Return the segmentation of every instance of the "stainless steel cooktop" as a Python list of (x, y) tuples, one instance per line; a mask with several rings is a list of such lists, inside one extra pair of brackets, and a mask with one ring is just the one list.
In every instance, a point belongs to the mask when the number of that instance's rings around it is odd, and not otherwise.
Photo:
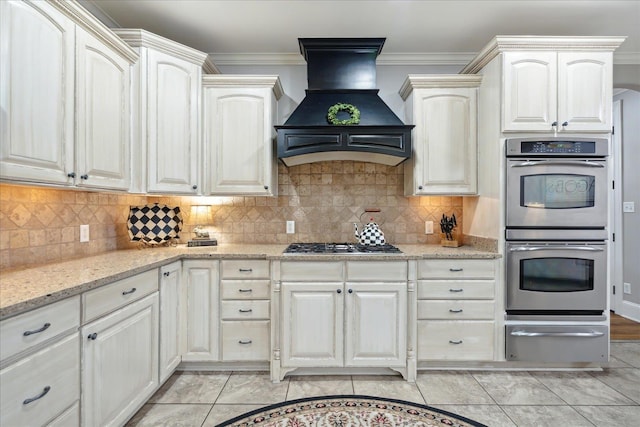
[(397, 247), (389, 244), (379, 245), (365, 245), (349, 243), (292, 243), (285, 249), (284, 253), (289, 254), (370, 254), (403, 254)]

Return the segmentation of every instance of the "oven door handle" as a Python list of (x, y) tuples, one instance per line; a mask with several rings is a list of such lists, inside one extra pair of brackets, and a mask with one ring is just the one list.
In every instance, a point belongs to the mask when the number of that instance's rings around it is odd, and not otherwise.
[(518, 247), (514, 247), (509, 249), (510, 252), (526, 252), (546, 250), (575, 250), (580, 251), (599, 252), (603, 252), (604, 250), (603, 248), (599, 248), (587, 246), (535, 246), (527, 247), (522, 246)]
[(542, 160), (537, 161), (526, 161), (509, 165), (513, 168), (535, 166), (557, 165), (562, 166), (584, 166), (598, 168), (603, 168), (606, 166), (601, 162), (596, 163), (592, 161), (564, 161)]
[(522, 330), (515, 330), (510, 333), (511, 336), (526, 337), (599, 337), (604, 335), (604, 333), (596, 331), (584, 332), (529, 332)]

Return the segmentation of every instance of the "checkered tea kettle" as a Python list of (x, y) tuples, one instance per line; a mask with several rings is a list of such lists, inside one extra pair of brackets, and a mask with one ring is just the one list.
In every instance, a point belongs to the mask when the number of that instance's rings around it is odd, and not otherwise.
[[(359, 239), (359, 243), (363, 245), (385, 245), (385, 239), (384, 234), (377, 223), (374, 222), (374, 218), (370, 216), (370, 221), (368, 224), (364, 225), (362, 231), (359, 232), (357, 223), (354, 223), (354, 233), (355, 237)], [(380, 212), (380, 209), (366, 209), (360, 217), (361, 219), (363, 215), (373, 212)]]

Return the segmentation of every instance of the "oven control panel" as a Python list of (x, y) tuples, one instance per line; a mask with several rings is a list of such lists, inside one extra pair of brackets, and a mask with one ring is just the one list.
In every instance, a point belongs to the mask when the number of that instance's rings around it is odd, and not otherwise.
[(566, 156), (595, 157), (606, 156), (608, 151), (608, 140), (603, 138), (574, 138), (570, 139), (564, 138), (518, 138), (514, 139), (507, 139), (506, 144), (506, 153), (507, 157), (520, 156), (546, 156), (550, 157), (559, 156)]

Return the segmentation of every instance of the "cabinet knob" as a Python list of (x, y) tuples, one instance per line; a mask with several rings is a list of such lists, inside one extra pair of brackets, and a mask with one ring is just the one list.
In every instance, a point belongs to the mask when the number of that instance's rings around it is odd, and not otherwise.
[(165, 272), (162, 274), (166, 277), (170, 276), (170, 272)]
[(88, 334), (88, 339), (92, 340), (96, 340), (96, 339), (98, 335), (97, 333), (93, 333), (89, 335)]
[(23, 332), (23, 336), (28, 336), (39, 333), (43, 332), (51, 326), (51, 324), (47, 322), (41, 328), (34, 330), (30, 330)]
[(341, 289), (337, 289), (336, 291), (339, 295), (340, 293), (341, 295), (342, 291)]
[(192, 188), (193, 190), (197, 190), (198, 186), (197, 185), (193, 185)]
[(84, 174), (79, 177), (83, 180), (88, 180), (89, 177), (88, 174)]
[(419, 191), (420, 190), (423, 190), (423, 186), (418, 186)]
[(71, 172), (66, 175), (70, 178), (75, 178), (76, 176), (75, 172)]
[(268, 184), (267, 186), (266, 184), (264, 187), (265, 190), (268, 190), (269, 188)]
[(563, 128), (564, 127), (568, 126), (569, 123), (566, 121), (562, 123)]
[(353, 290), (352, 289), (348, 289), (348, 293), (352, 294), (353, 292)]
[(556, 127), (558, 124), (557, 120), (556, 122), (555, 120), (551, 125), (552, 127)]

